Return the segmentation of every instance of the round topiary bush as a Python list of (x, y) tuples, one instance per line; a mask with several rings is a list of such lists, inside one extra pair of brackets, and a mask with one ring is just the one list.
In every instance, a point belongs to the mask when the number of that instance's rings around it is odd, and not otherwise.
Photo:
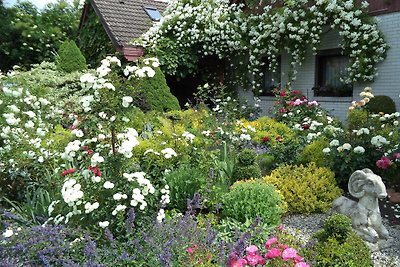
[(135, 98), (132, 104), (139, 107), (146, 106), (146, 108), (142, 111), (148, 111), (148, 110), (164, 112), (175, 110), (180, 110), (179, 102), (175, 96), (171, 93), (169, 88), (166, 82), (165, 76), (159, 68), (154, 68), (155, 74), (153, 77), (144, 77), (141, 79), (136, 79), (132, 85), (141, 97)]
[(279, 223), (281, 215), (286, 211), (286, 204), (284, 201), (282, 196), (277, 192), (275, 187), (269, 184), (266, 184), (260, 181), (252, 180), (241, 181), (234, 184), (229, 192), (224, 195), (222, 199), (223, 209), (223, 215), (227, 217), (232, 218), (243, 223), (249, 220), (253, 220), (258, 217), (261, 217), (263, 223), (271, 226)]
[(257, 156), (256, 152), (253, 150), (249, 149), (245, 149), (239, 153), (237, 162), (234, 167), (232, 176), (233, 182), (240, 180), (243, 180), (251, 178), (260, 178), (262, 177), (261, 172), (261, 170), (256, 160)]
[(279, 189), (288, 205), (289, 212), (300, 213), (326, 212), (333, 200), (341, 195), (341, 189), (336, 184), (335, 175), (329, 168), (323, 167), (317, 167), (315, 163), (313, 162), (306, 166), (300, 165), (301, 166), (290, 165), (282, 166), (272, 171), (272, 173), (264, 178), (265, 182), (275, 185)]
[(61, 45), (58, 51), (58, 55), (56, 60), (57, 64), (57, 68), (61, 71), (69, 73), (76, 71), (80, 71), (88, 69), (87, 68), (86, 60), (74, 41), (70, 41), (66, 40)]
[(366, 107), (369, 112), (374, 113), (378, 113), (382, 112), (386, 114), (391, 114), (396, 112), (396, 106), (394, 101), (388, 96), (382, 95), (378, 95), (370, 99), (369, 103), (367, 103)]

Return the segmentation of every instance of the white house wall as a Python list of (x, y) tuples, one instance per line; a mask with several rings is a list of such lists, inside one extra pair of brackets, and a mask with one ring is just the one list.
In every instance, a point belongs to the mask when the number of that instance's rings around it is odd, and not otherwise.
[[(391, 97), (396, 103), (397, 110), (400, 110), (400, 16), (400, 12), (377, 16), (378, 24), (385, 37), (386, 42), (390, 45), (386, 60), (378, 65), (378, 75), (373, 83), (360, 83), (354, 84), (353, 97), (314, 97), (312, 89), (315, 82), (315, 58), (310, 50), (303, 65), (297, 68), (297, 78), (292, 84), (292, 88), (303, 92), (309, 100), (316, 100), (320, 103), (322, 107), (330, 111), (332, 115), (339, 117), (343, 121), (345, 121), (348, 108), (352, 100), (360, 100), (359, 93), (367, 86), (371, 86), (375, 95), (386, 95)], [(322, 35), (320, 50), (339, 48), (340, 38), (336, 30), (328, 30)], [(270, 111), (274, 101), (273, 97), (261, 97), (261, 107), (263, 111), (263, 115), (272, 115)], [(288, 61), (288, 54), (282, 56), (282, 83), (285, 84), (288, 80), (287, 73), (289, 68)], [(251, 99), (248, 91), (245, 98)]]

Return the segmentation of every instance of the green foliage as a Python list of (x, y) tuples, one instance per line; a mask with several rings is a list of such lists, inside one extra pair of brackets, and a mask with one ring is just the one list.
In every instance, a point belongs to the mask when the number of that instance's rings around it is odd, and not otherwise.
[(329, 143), (326, 138), (319, 138), (314, 140), (309, 144), (305, 146), (298, 156), (298, 162), (302, 164), (306, 164), (311, 162), (315, 162), (317, 166), (322, 167), (328, 167), (329, 165), (329, 158), (322, 151), (325, 147), (329, 146)]
[(115, 49), (112, 44), (107, 34), (102, 25), (100, 20), (94, 11), (92, 10), (89, 14), (85, 24), (81, 30), (79, 34), (79, 41), (78, 43), (79, 47), (87, 61), (90, 66), (93, 67), (100, 65), (100, 61), (109, 55), (115, 54)]
[(0, 10), (0, 16), (2, 20), (0, 27), (2, 34), (2, 40), (0, 44), (0, 69), (5, 70), (9, 70), (15, 65), (28, 67), (32, 64), (39, 63), (45, 60), (49, 61), (54, 58), (54, 54), (62, 42), (67, 39), (75, 39), (79, 22), (80, 12), (76, 3), (74, 6), (63, 0), (60, 0), (55, 3), (48, 4), (40, 13), (34, 5), (27, 1), (21, 2), (14, 6)]
[(288, 205), (289, 211), (295, 213), (302, 213), (325, 212), (330, 206), (332, 201), (336, 198), (341, 195), (341, 190), (336, 186), (335, 175), (330, 169), (323, 167), (319, 167), (313, 162), (305, 166), (302, 165), (298, 166), (289, 165), (279, 167), (271, 172), (272, 173), (264, 178), (265, 182), (273, 184), (279, 189)]
[(285, 203), (282, 196), (277, 192), (274, 186), (257, 181), (249, 180), (250, 181), (238, 182), (233, 185), (229, 193), (224, 196), (222, 201), (223, 207), (223, 214), (227, 217), (237, 220), (243, 223), (249, 220), (251, 221), (258, 217), (261, 217), (263, 223), (269, 226), (273, 226), (278, 224), (280, 220), (280, 216), (285, 212)]
[(353, 110), (349, 110), (347, 114), (347, 120), (348, 128), (351, 132), (351, 130), (360, 128), (360, 126), (365, 125), (367, 124), (369, 115), (367, 110), (365, 109), (351, 109)]
[(371, 98), (369, 102), (367, 103), (366, 108), (370, 113), (378, 113), (382, 112), (386, 114), (391, 114), (396, 112), (396, 106), (394, 101), (389, 96), (383, 95), (378, 95), (372, 98)]
[(169, 207), (177, 209), (183, 212), (187, 209), (187, 201), (193, 198), (194, 194), (200, 190), (204, 186), (206, 182), (206, 174), (200, 169), (187, 166), (182, 166), (177, 169), (168, 173), (165, 177), (166, 182), (170, 188), (170, 201)]
[(341, 214), (334, 214), (327, 219), (323, 228), (323, 231), (316, 233), (315, 237), (321, 242), (326, 242), (329, 238), (333, 238), (342, 243), (346, 240), (351, 233), (352, 231), (352, 222), (350, 218), (345, 215)]
[(245, 149), (239, 153), (237, 162), (234, 167), (232, 177), (233, 181), (243, 180), (251, 178), (261, 178), (261, 170), (256, 160), (257, 155), (254, 150), (249, 149)]
[(142, 79), (132, 82), (132, 85), (140, 96), (135, 98), (136, 103), (132, 103), (140, 107), (145, 105), (151, 110), (162, 112), (176, 110), (180, 109), (179, 103), (176, 97), (172, 95), (168, 86), (165, 79), (164, 75), (159, 68), (155, 68), (155, 73), (154, 77), (146, 77)]
[(306, 258), (310, 258), (312, 266), (323, 267), (355, 267), (374, 266), (370, 257), (370, 252), (366, 244), (358, 235), (351, 231), (351, 220), (343, 215), (334, 215), (328, 219), (322, 231), (316, 233), (317, 242), (306, 250)]
[(86, 60), (74, 41), (70, 41), (66, 40), (61, 45), (58, 51), (57, 64), (58, 69), (65, 72), (70, 73), (76, 71), (82, 71), (87, 69)]

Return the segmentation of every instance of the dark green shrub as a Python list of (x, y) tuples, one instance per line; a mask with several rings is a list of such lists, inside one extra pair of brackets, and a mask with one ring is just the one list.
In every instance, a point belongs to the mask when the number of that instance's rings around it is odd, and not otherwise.
[(222, 200), (223, 206), (223, 214), (227, 217), (232, 218), (241, 222), (244, 223), (249, 220), (252, 221), (259, 216), (263, 223), (270, 226), (279, 224), (280, 216), (285, 212), (286, 204), (283, 200), (282, 196), (277, 192), (274, 186), (254, 180), (250, 180), (248, 181), (239, 181), (232, 186), (230, 192), (224, 195)]
[(302, 213), (325, 212), (330, 207), (333, 200), (341, 195), (341, 191), (336, 184), (335, 175), (329, 168), (321, 167), (317, 167), (315, 163), (313, 162), (305, 166), (302, 165), (298, 166), (288, 165), (279, 167), (271, 172), (272, 173), (264, 178), (265, 182), (275, 185), (279, 189), (288, 205), (289, 211), (295, 213)]
[(382, 112), (386, 114), (391, 114), (396, 112), (396, 106), (394, 101), (388, 96), (383, 95), (379, 95), (370, 99), (369, 103), (366, 106), (367, 110), (372, 113), (377, 113)]
[(69, 41), (67, 40), (62, 43), (58, 51), (57, 64), (57, 68), (62, 71), (69, 73), (76, 71), (80, 71), (88, 69), (87, 68), (86, 60), (74, 41)]
[(153, 110), (156, 111), (165, 112), (180, 109), (179, 103), (176, 97), (171, 93), (169, 88), (166, 82), (165, 77), (161, 70), (158, 68), (154, 68), (156, 74), (152, 77), (145, 77), (141, 79), (136, 80), (132, 86), (139, 92), (138, 95), (139, 97), (134, 98), (133, 105), (140, 107), (147, 107), (143, 111)]
[(251, 178), (260, 178), (262, 177), (261, 172), (261, 170), (256, 160), (257, 155), (254, 150), (246, 149), (245, 149), (239, 153), (237, 163), (235, 164), (232, 177), (233, 177), (233, 181), (243, 180)]
[(188, 199), (192, 199), (195, 193), (199, 191), (206, 183), (206, 175), (203, 171), (198, 168), (194, 168), (186, 166), (183, 166), (173, 171), (172, 171), (166, 175), (165, 179), (170, 188), (170, 202), (169, 207), (178, 209), (183, 212), (187, 209), (187, 203)]
[(312, 266), (325, 267), (339, 267), (343, 266), (356, 267), (361, 267), (374, 266), (370, 257), (370, 251), (365, 243), (358, 235), (351, 231), (351, 220), (343, 215), (334, 215), (327, 219), (326, 223), (322, 231), (316, 233), (314, 236), (317, 240), (317, 242), (307, 249), (305, 255), (306, 259), (310, 262)]
[(321, 242), (325, 242), (326, 241), (330, 238), (334, 238), (340, 242), (341, 243), (343, 243), (351, 233), (352, 231), (352, 222), (350, 218), (342, 214), (336, 214), (331, 216), (327, 219), (322, 231), (316, 234), (317, 239)]

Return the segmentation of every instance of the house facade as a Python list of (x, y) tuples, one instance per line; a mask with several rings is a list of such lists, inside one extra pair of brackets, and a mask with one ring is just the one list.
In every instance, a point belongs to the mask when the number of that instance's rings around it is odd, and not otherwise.
[[(347, 63), (347, 58), (340, 53), (339, 45), (341, 40), (338, 32), (328, 27), (325, 32), (321, 35), (321, 43), (317, 55), (313, 55), (311, 49), (307, 53), (306, 59), (301, 66), (297, 67), (297, 72), (296, 79), (292, 83), (292, 88), (301, 91), (310, 101), (315, 100), (319, 102), (323, 108), (327, 110), (333, 115), (345, 121), (347, 112), (351, 102), (360, 100), (360, 92), (367, 86), (371, 87), (375, 95), (385, 95), (390, 97), (395, 101), (397, 110), (400, 110), (400, 1), (396, 1), (370, 0), (369, 13), (376, 18), (378, 25), (390, 47), (387, 54), (387, 58), (377, 66), (378, 71), (378, 75), (373, 82), (365, 83), (355, 83), (347, 87), (345, 86), (339, 87), (339, 81), (336, 74), (345, 68)], [(280, 61), (280, 71), (274, 79), (276, 83), (286, 84), (289, 80), (288, 76), (289, 68), (289, 54), (282, 54)], [(272, 115), (271, 110), (274, 103), (274, 98), (272, 95), (261, 96), (261, 107), (264, 115)], [(251, 102), (253, 99), (253, 94), (249, 91), (241, 92), (241, 94)], [(334, 91), (335, 86), (336, 83), (337, 87)]]

